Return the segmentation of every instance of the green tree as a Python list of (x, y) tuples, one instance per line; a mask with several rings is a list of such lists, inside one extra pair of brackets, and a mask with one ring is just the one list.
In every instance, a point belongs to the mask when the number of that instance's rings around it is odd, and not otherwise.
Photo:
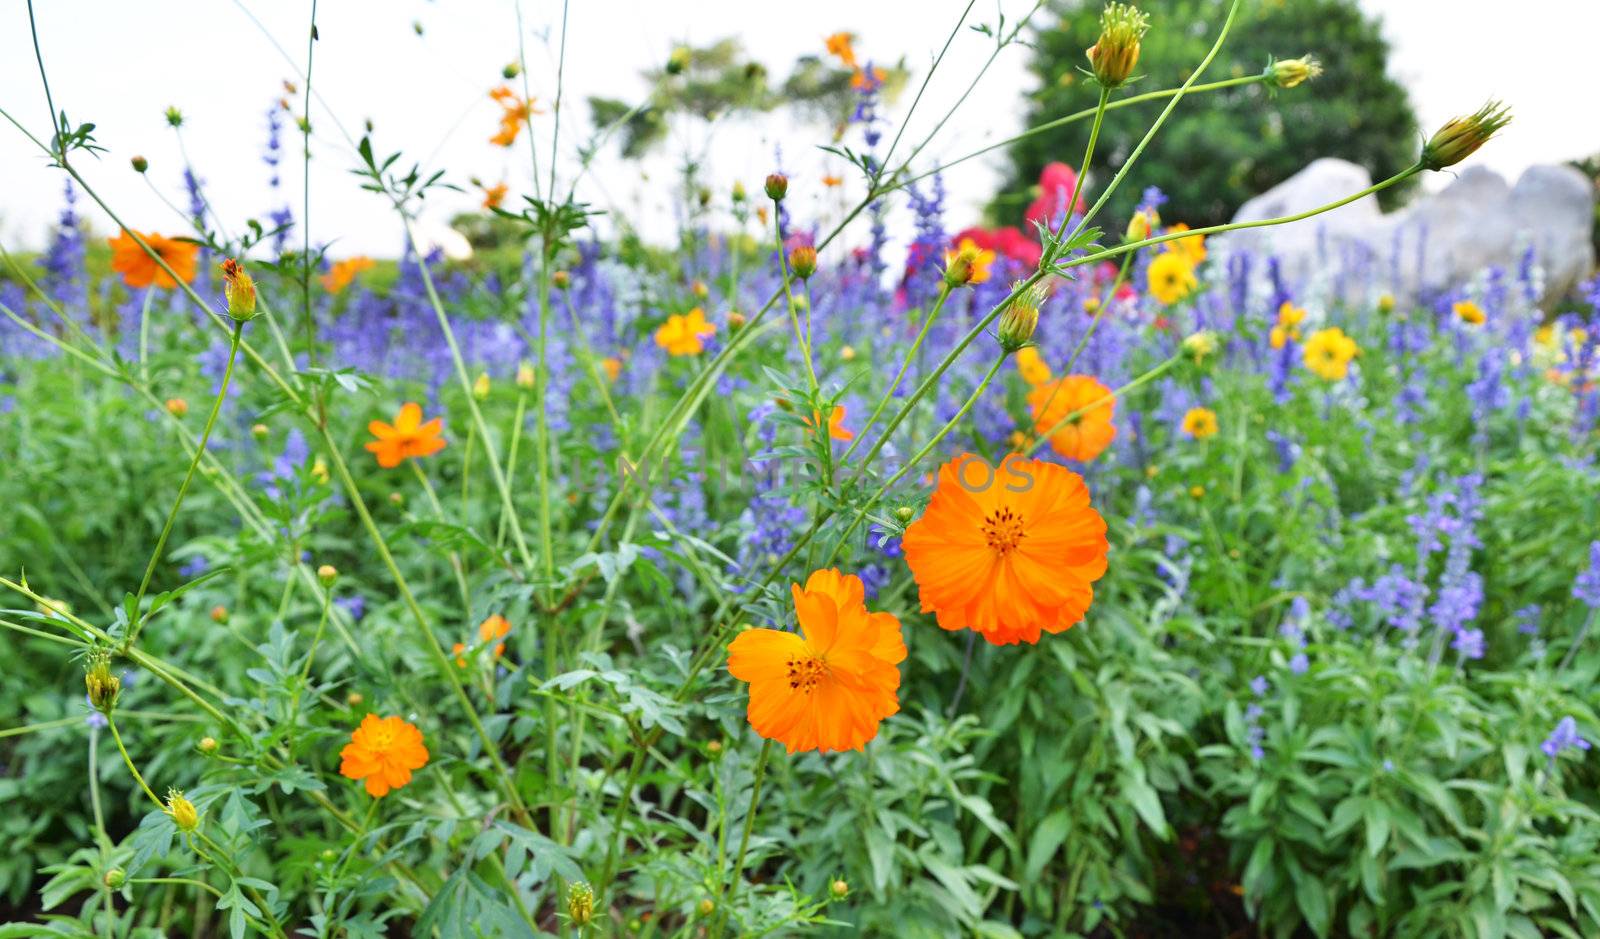
[[(1380, 179), (1414, 162), (1421, 139), (1408, 94), (1386, 71), (1389, 47), (1376, 20), (1361, 13), (1354, 0), (1264, 0), (1243, 5), (1225, 45), (1200, 80), (1204, 81), (1260, 73), (1270, 60), (1313, 54), (1326, 70), (1319, 78), (1291, 90), (1273, 92), (1259, 83), (1184, 98), (1101, 217), (1109, 226), (1132, 212), (1145, 185), (1157, 185), (1170, 197), (1162, 217), (1196, 226), (1227, 222), (1241, 203), (1296, 173), (1315, 157), (1335, 156), (1363, 165)], [(1041, 86), (1029, 96), (1028, 127), (1093, 105), (1097, 91), (1086, 73), (1085, 49), (1096, 41), (1101, 3), (1072, 2), (1057, 7), (1058, 16), (1032, 36), (1035, 53), (1031, 68)], [(1176, 86), (1186, 79), (1214, 42), (1229, 0), (1142, 0), (1151, 22), (1136, 75), (1144, 76), (1119, 95)], [(1044, 165), (1055, 160), (1077, 167), (1087, 141), (1087, 120), (1029, 138), (1012, 147), (1010, 183), (990, 206), (995, 219), (1009, 223), (1021, 216)], [(1091, 184), (1107, 182), (1141, 139), (1161, 104), (1154, 102), (1108, 113), (1092, 164)]]

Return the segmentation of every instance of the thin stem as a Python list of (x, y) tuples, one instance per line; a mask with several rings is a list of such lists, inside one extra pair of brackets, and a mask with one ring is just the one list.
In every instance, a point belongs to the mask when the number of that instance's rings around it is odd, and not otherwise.
[(785, 252), (779, 205), (779, 200), (774, 199), (773, 220), (777, 251), (782, 279), (783, 292), (790, 321), (804, 358), (813, 396), (817, 393), (819, 386), (815, 371), (807, 335), (803, 335), (797, 314), (793, 295), (791, 273)]
[(114, 717), (107, 715), (107, 724), (126, 766), (140, 787), (154, 804), (158, 810), (165, 811), (165, 806), (151, 789), (132, 761), (121, 737)]
[(769, 758), (775, 741), (769, 738), (764, 740), (754, 772), (754, 781), (739, 848), (737, 852), (732, 878), (723, 912), (724, 922), (728, 913), (727, 906), (731, 905), (737, 894), (742, 881), (742, 877), (748, 845), (758, 813), (759, 799)]
[(141, 605), (175, 522), (178, 513), (199, 463), (228, 391), (244, 325), (244, 321), (235, 321), (228, 358), (220, 387), (201, 436), (199, 445), (189, 465), (145, 571), (132, 605), (133, 626), (121, 646), (125, 652), (136, 641), (145, 621)]
[(1600, 607), (1591, 607), (1588, 615), (1556, 669), (1557, 673), (1564, 671), (1573, 660), (1586, 637), (1600, 615)]
[[(935, 303), (925, 318), (922, 326), (902, 362), (901, 367), (866, 421), (857, 431), (855, 436), (837, 462), (842, 467), (880, 417), (917, 357), (934, 323), (952, 292), (950, 285), (941, 279), (940, 291)], [(873, 448), (874, 455), (878, 448)], [(887, 431), (883, 436), (887, 439)]]
[(301, 223), (303, 246), (300, 269), (301, 289), (308, 361), (313, 368), (316, 364), (315, 334), (310, 291), (311, 259), (311, 242), (309, 224), (311, 198), (310, 159), (312, 80), (315, 48), (317, 36), (317, 0), (312, 0), (310, 26), (307, 38), (307, 53), (305, 79), (304, 111), (302, 119), (303, 151), (302, 155), (303, 177), (303, 202)]

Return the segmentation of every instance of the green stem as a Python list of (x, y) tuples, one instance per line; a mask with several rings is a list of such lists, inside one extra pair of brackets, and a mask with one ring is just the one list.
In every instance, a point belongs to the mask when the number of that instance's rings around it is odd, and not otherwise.
[(198, 448), (191, 461), (145, 571), (132, 605), (133, 626), (121, 647), (125, 651), (135, 642), (145, 621), (141, 605), (175, 522), (178, 513), (226, 397), (239, 347), (244, 323), (237, 320), (234, 325), (228, 358), (220, 388), (201, 435)]
[(792, 287), (791, 274), (784, 248), (779, 200), (774, 199), (773, 220), (776, 246), (782, 277), (782, 286), (787, 310), (796, 338), (804, 357), (811, 388), (814, 397), (819, 389), (807, 335), (803, 335), (796, 311)]
[(107, 714), (107, 723), (116, 744), (126, 766), (140, 787), (160, 812), (165, 810), (165, 806), (151, 789), (132, 761), (118, 730), (115, 718)]
[[(898, 372), (866, 421), (857, 431), (855, 437), (838, 460), (840, 467), (844, 465), (870, 429), (874, 426), (915, 361), (931, 328), (952, 292), (950, 285), (941, 279), (940, 291), (935, 303), (927, 315), (922, 326), (905, 356)], [(867, 461), (880, 449), (876, 446), (869, 454)], [(887, 432), (882, 437), (886, 440), (888, 436)]]
[(731, 884), (727, 891), (726, 900), (722, 912), (722, 920), (724, 925), (729, 912), (728, 908), (737, 896), (741, 883), (748, 845), (758, 813), (759, 799), (769, 758), (774, 744), (771, 738), (764, 740), (754, 772), (754, 781), (739, 847), (736, 857)]

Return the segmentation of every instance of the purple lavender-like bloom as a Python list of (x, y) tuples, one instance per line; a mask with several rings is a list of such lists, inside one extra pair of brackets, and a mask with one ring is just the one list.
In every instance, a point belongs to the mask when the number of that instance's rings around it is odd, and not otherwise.
[(1576, 577), (1572, 590), (1572, 596), (1592, 608), (1600, 608), (1600, 540), (1590, 543), (1589, 558), (1589, 566)]
[(202, 554), (195, 554), (178, 568), (178, 572), (183, 578), (192, 579), (205, 573), (210, 567), (210, 561)]
[(364, 618), (366, 611), (366, 601), (364, 596), (360, 594), (352, 594), (347, 596), (337, 597), (334, 601), (336, 605), (343, 609), (352, 620), (358, 622)]
[(1575, 719), (1571, 715), (1561, 719), (1548, 737), (1541, 745), (1540, 749), (1552, 760), (1566, 750), (1573, 749), (1584, 751), (1590, 749), (1591, 744), (1578, 733)]
[(1517, 622), (1517, 630), (1520, 634), (1529, 635), (1538, 635), (1542, 611), (1540, 605), (1534, 604), (1519, 609), (1515, 615)]
[(1309, 669), (1309, 660), (1307, 654), (1303, 651), (1295, 654), (1289, 661), (1288, 666), (1291, 672), (1296, 675), (1301, 675), (1306, 673)]
[(1270, 684), (1267, 678), (1261, 674), (1252, 679), (1249, 685), (1252, 692), (1258, 697), (1262, 697), (1266, 695), (1270, 689)]
[(1460, 654), (1463, 659), (1475, 660), (1483, 658), (1485, 654), (1485, 640), (1483, 631), (1479, 629), (1464, 629), (1457, 631), (1450, 647)]

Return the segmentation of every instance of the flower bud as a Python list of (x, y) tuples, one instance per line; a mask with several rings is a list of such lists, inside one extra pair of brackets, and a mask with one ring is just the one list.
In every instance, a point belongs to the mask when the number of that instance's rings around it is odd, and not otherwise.
[(709, 296), (709, 288), (703, 281), (697, 280), (692, 282), (690, 290), (693, 296), (698, 300), (706, 300)]
[(473, 383), (472, 390), (473, 398), (479, 401), (483, 401), (487, 399), (489, 395), (491, 387), (491, 382), (490, 378), (486, 372), (482, 372)]
[(716, 906), (715, 902), (709, 898), (703, 898), (696, 907), (701, 916), (709, 916), (715, 912)]
[(317, 577), (324, 587), (332, 586), (338, 576), (338, 572), (336, 568), (331, 565), (323, 564), (317, 570)]
[(123, 869), (114, 867), (106, 871), (102, 879), (106, 887), (113, 889), (118, 889), (125, 883), (126, 875)]
[(1387, 314), (1392, 313), (1396, 305), (1396, 301), (1393, 295), (1388, 293), (1384, 293), (1378, 298), (1377, 307), (1378, 311), (1382, 314)]
[(86, 664), (85, 681), (86, 690), (91, 705), (102, 714), (109, 715), (115, 707), (121, 688), (121, 679), (109, 668), (109, 654), (102, 649), (91, 652)]
[(347, 696), (347, 705), (351, 707), (359, 707), (364, 701), (364, 696), (358, 692), (350, 692)]
[(1043, 298), (1043, 288), (1034, 283), (1022, 290), (1007, 306), (1000, 317), (997, 329), (1000, 344), (1006, 354), (1013, 353), (1030, 342), (1038, 324), (1040, 304)]
[(842, 879), (836, 879), (830, 885), (830, 893), (834, 899), (842, 899), (848, 896), (849, 889), (848, 883)]
[(212, 620), (217, 623), (222, 624), (227, 622), (229, 618), (229, 612), (225, 606), (221, 605), (216, 605), (211, 610), (209, 615)]
[(1440, 128), (1424, 145), (1419, 161), (1423, 168), (1436, 171), (1457, 164), (1478, 149), (1511, 121), (1508, 107), (1492, 99), (1472, 115), (1453, 118)]
[(314, 481), (320, 484), (327, 484), (331, 478), (329, 469), (324, 458), (319, 456), (314, 459), (311, 472)]
[(169, 789), (164, 812), (169, 816), (180, 831), (187, 833), (191, 833), (198, 829), (200, 822), (199, 812), (190, 800), (188, 800), (180, 790)]
[(165, 401), (165, 406), (168, 412), (176, 417), (182, 418), (188, 413), (189, 407), (185, 399), (179, 398), (172, 398)]
[(229, 258), (223, 262), (222, 269), (225, 280), (225, 294), (227, 301), (229, 316), (237, 322), (247, 322), (256, 315), (256, 288), (251, 277), (235, 259)]
[(511, 62), (502, 68), (502, 75), (504, 79), (509, 80), (516, 78), (521, 72), (521, 65), (517, 62)]
[(559, 290), (566, 290), (570, 285), (570, 275), (568, 271), (564, 270), (558, 270), (552, 273), (551, 278), (552, 286)]
[(726, 321), (730, 330), (736, 330), (744, 326), (747, 320), (743, 314), (737, 311), (730, 311), (727, 315)]
[(1160, 217), (1154, 208), (1142, 208), (1135, 211), (1125, 229), (1124, 242), (1138, 242), (1150, 237), (1151, 233), (1160, 226)]
[(1183, 340), (1181, 347), (1184, 353), (1191, 356), (1198, 364), (1216, 352), (1218, 345), (1216, 334), (1209, 330), (1203, 330), (1190, 335)]
[(578, 926), (585, 926), (592, 922), (594, 915), (595, 898), (593, 889), (588, 883), (578, 882), (569, 886), (567, 894), (567, 909), (570, 920)]
[(853, 346), (845, 345), (840, 348), (839, 353), (841, 360), (846, 362), (853, 361), (856, 357), (857, 353)]
[(714, 756), (721, 753), (723, 749), (722, 743), (718, 740), (713, 740), (707, 743), (707, 751)]
[(678, 75), (685, 71), (691, 62), (691, 54), (688, 48), (680, 46), (674, 49), (670, 55), (666, 67), (666, 72), (670, 75)]
[(768, 198), (774, 201), (780, 201), (785, 198), (788, 187), (788, 181), (785, 175), (774, 173), (766, 177), (764, 189)]
[(735, 181), (732, 188), (732, 201), (736, 203), (741, 203), (745, 201), (747, 197), (745, 189), (741, 181)]
[(218, 741), (212, 737), (208, 736), (201, 739), (197, 745), (198, 750), (204, 754), (213, 754), (218, 748)]
[(148, 161), (145, 157), (137, 155), (131, 158), (130, 163), (133, 170), (138, 173), (143, 174), (148, 170), (149, 165)]
[(518, 388), (524, 390), (532, 390), (535, 386), (536, 378), (536, 374), (532, 365), (527, 363), (521, 363), (518, 368), (515, 379), (515, 382)]
[(263, 439), (269, 435), (269, 428), (264, 424), (258, 423), (251, 426), (251, 435), (258, 440)]
[(806, 280), (815, 273), (817, 261), (816, 249), (807, 245), (799, 245), (789, 251), (789, 263), (794, 272), (795, 276), (802, 280)]
[(907, 522), (911, 521), (915, 513), (913, 508), (909, 506), (903, 506), (896, 509), (895, 514), (898, 519), (902, 522)]
[(1323, 70), (1320, 64), (1314, 57), (1308, 55), (1293, 59), (1278, 60), (1269, 64), (1265, 72), (1267, 80), (1279, 88), (1287, 89), (1295, 87), (1308, 80), (1314, 79), (1321, 75)]
[(1118, 88), (1128, 80), (1137, 64), (1140, 54), (1141, 40), (1148, 28), (1147, 16), (1127, 3), (1113, 2), (1105, 7), (1101, 17), (1101, 32), (1097, 41), (1086, 53), (1096, 78), (1105, 89)]
[(389, 493), (389, 500), (391, 504), (397, 507), (402, 507), (405, 503), (405, 498), (403, 493), (397, 491)]
[(166, 110), (164, 114), (166, 120), (169, 125), (175, 128), (182, 126), (184, 119), (182, 113), (174, 106), (169, 106)]

